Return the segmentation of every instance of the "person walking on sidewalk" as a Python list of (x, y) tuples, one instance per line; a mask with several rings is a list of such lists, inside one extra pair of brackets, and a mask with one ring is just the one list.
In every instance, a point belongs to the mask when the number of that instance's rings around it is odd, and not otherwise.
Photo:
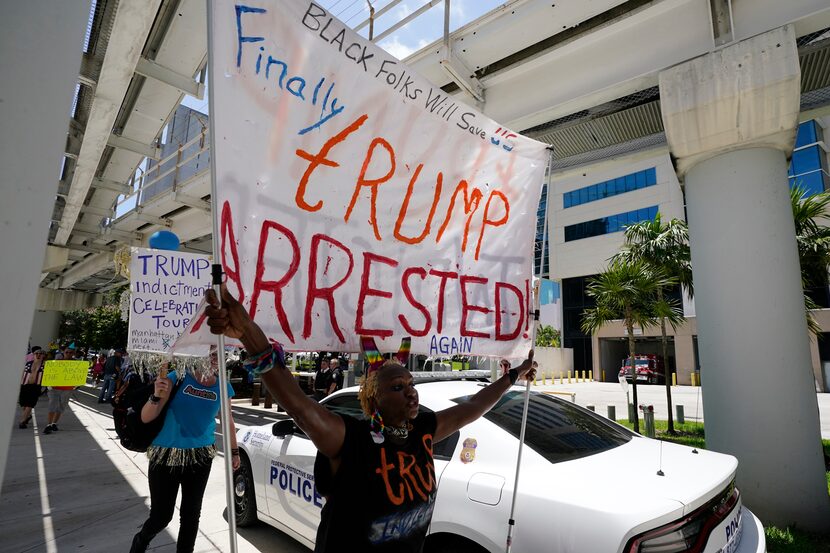
[[(54, 386), (49, 388), (48, 393), (48, 423), (44, 430), (44, 434), (49, 434), (59, 430), (57, 424), (68, 405), (71, 394), (74, 389), (74, 386)], [(76, 352), (74, 343), (64, 349), (62, 360), (74, 360)]]
[(30, 348), (33, 355), (33, 359), (25, 364), (21, 382), (19, 397), (19, 404), (21, 407), (21, 416), (18, 427), (22, 429), (27, 428), (28, 423), (32, 417), (32, 409), (36, 404), (41, 394), (41, 384), (45, 362), (46, 352), (38, 346)]
[[(203, 497), (216, 451), (215, 443), (216, 417), (220, 408), (220, 390), (217, 376), (218, 364), (213, 353), (212, 371), (198, 377), (186, 372), (180, 385), (174, 389), (179, 376), (174, 372), (155, 380), (153, 393), (141, 411), (142, 422), (149, 422), (157, 418), (167, 402), (170, 402), (162, 428), (147, 452), (150, 463), (148, 477), (151, 500), (150, 515), (134, 538), (129, 553), (144, 553), (155, 536), (165, 528), (172, 519), (178, 491), (181, 487), (180, 526), (176, 549), (177, 553), (189, 553), (193, 551), (198, 529)], [(235, 471), (240, 467), (239, 450), (237, 446), (235, 426), (231, 415), (229, 430), (232, 447), (232, 465)], [(234, 396), (232, 387), (228, 384), (228, 397)], [(171, 391), (176, 391), (172, 398)]]
[(103, 381), (100, 394), (99, 393), (98, 403), (104, 403), (109, 402), (115, 391), (117, 377), (120, 371), (121, 365), (121, 357), (122, 353), (120, 349), (115, 351), (107, 359), (104, 364), (103, 375)]

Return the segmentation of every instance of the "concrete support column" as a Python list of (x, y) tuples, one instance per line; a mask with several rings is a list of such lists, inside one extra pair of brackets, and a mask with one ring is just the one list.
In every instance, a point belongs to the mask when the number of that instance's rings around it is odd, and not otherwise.
[(764, 522), (824, 532), (830, 530), (830, 505), (825, 482), (818, 415), (793, 222), (788, 195), (787, 158), (792, 149), (799, 110), (800, 74), (794, 33), (791, 27), (783, 27), (671, 68), (660, 75), (661, 102), (668, 140), (685, 188), (693, 268), (700, 360), (702, 365), (707, 448), (735, 455), (739, 460), (737, 482), (746, 503)]
[(0, 187), (4, 195), (0, 208), (0, 226), (3, 230), (3, 238), (0, 242), (0, 288), (3, 292), (2, 316), (0, 320), (0, 358), (4, 361), (0, 376), (0, 479), (4, 471), (8, 442), (16, 407), (21, 366), (25, 353), (35, 306), (35, 298), (48, 235), (49, 218), (54, 204), (61, 159), (66, 139), (73, 90), (78, 77), (85, 29), (89, 13), (90, 0), (68, 0), (59, 2), (19, 2), (6, 6), (0, 22), (0, 99), (0, 117), (4, 131), (0, 137)]
[(738, 483), (747, 503), (763, 518), (781, 524), (797, 523), (817, 529), (830, 523), (817, 407), (794, 227), (788, 194), (785, 153), (764, 147), (726, 153), (696, 165), (686, 175), (686, 195), (695, 282), (701, 363), (705, 369), (703, 381), (707, 447), (740, 457)]

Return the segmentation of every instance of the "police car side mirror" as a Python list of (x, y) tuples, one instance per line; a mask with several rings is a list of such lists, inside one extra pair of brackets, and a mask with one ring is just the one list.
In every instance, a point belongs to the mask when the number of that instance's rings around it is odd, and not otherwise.
[(284, 436), (294, 434), (297, 428), (293, 420), (282, 420), (275, 423), (272, 428), (272, 432), (274, 436), (283, 438)]

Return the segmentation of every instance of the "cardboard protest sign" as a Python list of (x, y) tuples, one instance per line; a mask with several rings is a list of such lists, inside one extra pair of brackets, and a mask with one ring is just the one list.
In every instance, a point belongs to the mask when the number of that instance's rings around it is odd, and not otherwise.
[[(215, 132), (212, 162), (216, 164), (218, 194), (213, 205), (220, 222), (220, 255), (230, 289), (270, 337), (295, 350), (358, 351), (360, 335), (373, 336), (395, 350), (402, 336), (411, 336), (413, 353), (525, 356), (530, 346), (531, 272), (537, 209), (548, 156), (545, 145), (512, 132), (424, 80), (399, 61), (352, 31), (314, 2), (297, 0), (242, 2), (216, 0), (214, 6), (212, 89)], [(192, 331), (205, 340), (205, 328), (196, 323)]]
[(83, 360), (50, 360), (45, 363), (43, 376), (41, 386), (80, 386), (86, 383), (90, 362)]
[(136, 351), (167, 352), (197, 312), (197, 308), (211, 282), (210, 259), (205, 255), (174, 251), (139, 248), (132, 248), (130, 263), (130, 309), (128, 339), (128, 350)]

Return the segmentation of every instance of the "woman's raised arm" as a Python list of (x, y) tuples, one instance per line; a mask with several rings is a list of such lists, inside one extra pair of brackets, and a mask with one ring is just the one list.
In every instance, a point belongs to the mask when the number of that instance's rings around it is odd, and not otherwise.
[(279, 404), (294, 420), (297, 425), (311, 440), (320, 452), (331, 459), (339, 457), (345, 436), (345, 426), (341, 417), (332, 413), (317, 402), (305, 395), (293, 375), (283, 362), (282, 356), (277, 354), (261, 329), (250, 317), (247, 311), (228, 291), (223, 284), (221, 307), (213, 290), (207, 290), (207, 323), (213, 334), (221, 334), (240, 340), (251, 358), (262, 359), (260, 378), (271, 394)]

